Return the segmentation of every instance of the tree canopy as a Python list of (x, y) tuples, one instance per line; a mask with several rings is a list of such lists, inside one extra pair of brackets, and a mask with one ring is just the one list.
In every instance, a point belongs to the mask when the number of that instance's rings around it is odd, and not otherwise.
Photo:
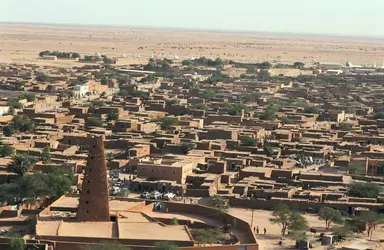
[(328, 230), (331, 224), (331, 223), (340, 224), (344, 223), (344, 219), (339, 211), (335, 209), (328, 207), (322, 207), (319, 212), (319, 218), (320, 220), (324, 220), (326, 225), (326, 227)]
[(348, 195), (351, 196), (365, 198), (377, 198), (382, 190), (383, 190), (381, 186), (375, 183), (363, 182), (352, 182), (352, 183), (348, 185)]
[(266, 108), (264, 112), (263, 113), (262, 115), (261, 113), (260, 119), (265, 120), (274, 120), (275, 118), (275, 113), (277, 112), (278, 108), (275, 104), (269, 104)]
[(365, 211), (361, 213), (361, 215), (357, 219), (365, 223), (366, 223), (368, 235), (371, 239), (375, 229), (377, 228), (377, 225), (384, 223), (384, 216), (373, 211)]
[(254, 138), (252, 138), (248, 136), (245, 136), (241, 139), (242, 145), (247, 146), (256, 146), (258, 142), (258, 140)]
[(304, 230), (309, 227), (308, 226), (308, 222), (307, 221), (299, 212), (293, 211), (286, 205), (282, 204), (277, 206), (274, 210), (272, 214), (272, 218), (270, 218), (271, 223), (274, 224), (278, 224), (281, 228), (281, 236), (285, 236), (287, 230), (300, 231)]
[(215, 196), (211, 197), (211, 206), (220, 212), (225, 212), (230, 208), (228, 199), (224, 198), (223, 197), (218, 195), (213, 195)]
[(198, 229), (193, 232), (195, 240), (203, 244), (212, 244), (216, 243), (220, 240), (224, 239), (225, 237), (224, 233), (219, 229), (215, 228), (210, 228), (208, 229)]
[(12, 161), (7, 167), (8, 172), (12, 172), (18, 174), (16, 175), (22, 176), (27, 172), (31, 170), (32, 167), (35, 162), (34, 158), (26, 154), (15, 154), (17, 155), (13, 156)]
[(166, 130), (170, 128), (172, 126), (176, 126), (180, 124), (180, 122), (177, 118), (165, 117), (161, 117), (163, 118), (154, 119), (153, 121), (159, 124), (162, 130)]
[(108, 112), (107, 115), (107, 121), (118, 120), (119, 118), (119, 113), (117, 112)]
[(52, 156), (51, 155), (50, 147), (48, 146), (44, 147), (44, 148), (41, 155), (41, 161), (43, 161), (43, 163), (50, 163), (51, 161)]

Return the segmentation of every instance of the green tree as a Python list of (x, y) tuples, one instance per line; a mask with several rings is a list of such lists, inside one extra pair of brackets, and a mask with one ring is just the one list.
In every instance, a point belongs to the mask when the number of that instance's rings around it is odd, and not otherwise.
[(305, 232), (303, 231), (290, 231), (288, 235), (288, 237), (292, 240), (296, 240), (294, 241), (299, 242), (307, 240), (308, 238)]
[(384, 216), (373, 211), (365, 211), (361, 213), (361, 215), (357, 218), (361, 221), (365, 223), (366, 223), (367, 228), (368, 236), (371, 240), (374, 231), (378, 225), (384, 223)]
[(294, 68), (300, 69), (304, 68), (305, 64), (306, 63), (300, 62), (295, 62), (293, 65)]
[(309, 107), (308, 107), (304, 109), (304, 113), (316, 114), (320, 114), (320, 111), (317, 107), (311, 106)]
[(156, 247), (152, 249), (156, 250), (178, 250), (178, 248), (176, 244), (172, 242), (155, 242), (154, 245)]
[(119, 113), (117, 112), (108, 112), (107, 117), (107, 121), (118, 120), (119, 118)]
[(13, 157), (12, 161), (7, 167), (8, 172), (12, 172), (18, 174), (16, 175), (23, 176), (26, 172), (30, 171), (35, 161), (31, 156), (24, 154), (17, 154)]
[(254, 138), (252, 138), (248, 136), (245, 136), (241, 139), (242, 145), (247, 146), (256, 146), (258, 142), (258, 140)]
[(25, 250), (26, 248), (25, 240), (21, 237), (13, 237), (9, 239), (9, 242), (10, 250)]
[(201, 110), (208, 110), (208, 107), (206, 105), (202, 104), (197, 104), (196, 107), (196, 109)]
[(182, 61), (182, 65), (184, 66), (188, 66), (193, 65), (193, 61), (191, 60), (186, 59)]
[(102, 127), (103, 125), (103, 121), (98, 117), (89, 117), (86, 121), (85, 125), (87, 128), (92, 127)]
[(32, 102), (36, 100), (36, 98), (35, 94), (30, 93), (26, 93), (19, 96), (20, 101), (22, 99), (27, 99), (28, 102)]
[(383, 189), (381, 186), (375, 183), (363, 182), (353, 182), (347, 186), (348, 190), (348, 194), (349, 196), (365, 198), (377, 198)]
[(353, 230), (348, 226), (344, 225), (346, 226), (341, 226), (332, 228), (332, 231), (333, 235), (334, 235), (340, 239), (350, 236), (353, 234)]
[(205, 89), (201, 96), (202, 98), (208, 100), (206, 99), (211, 99), (215, 97), (216, 96), (216, 92), (215, 91), (210, 89), (206, 89), (206, 91)]
[(3, 145), (0, 145), (0, 157), (7, 157), (13, 155), (15, 151), (14, 148), (9, 145), (5, 145), (7, 144)]
[(228, 112), (228, 114), (233, 115), (241, 115), (242, 111), (245, 110), (243, 111), (248, 111), (248, 107), (246, 105), (242, 104), (232, 104), (229, 109)]
[(41, 161), (43, 161), (43, 163), (50, 163), (51, 161), (51, 151), (49, 146), (48, 146), (44, 147), (44, 148), (41, 155)]
[(11, 125), (14, 131), (19, 132), (33, 132), (35, 128), (35, 125), (33, 121), (26, 116), (24, 115), (15, 115), (12, 120)]
[(218, 243), (219, 240), (223, 240), (225, 237), (224, 233), (219, 229), (215, 228), (211, 228), (207, 229), (198, 229), (194, 232), (194, 236), (195, 240), (202, 244), (213, 244)]
[(6, 125), (3, 129), (3, 134), (8, 137), (12, 136), (14, 132), (14, 131), (13, 127), (8, 125), (7, 127)]
[(270, 73), (266, 70), (261, 70), (257, 75), (257, 80), (265, 82), (269, 81), (271, 78), (271, 77)]
[(287, 230), (300, 231), (304, 230), (308, 227), (308, 223), (304, 217), (299, 213), (291, 210), (287, 205), (283, 204), (277, 206), (274, 210), (272, 214), (272, 218), (268, 219), (270, 220), (272, 224), (278, 224), (281, 228), (281, 236), (285, 236)]
[(322, 207), (319, 212), (319, 218), (320, 220), (324, 220), (326, 225), (326, 229), (329, 229), (331, 223), (339, 224), (343, 224), (344, 220), (344, 219), (339, 211), (335, 209), (328, 207)]
[(103, 60), (104, 63), (107, 64), (113, 64), (114, 62), (114, 60), (110, 58), (106, 57), (104, 57)]
[(18, 101), (20, 100), (13, 99), (9, 99), (8, 102), (8, 106), (10, 106), (10, 108), (17, 109), (22, 109), (23, 107), (23, 105)]
[(162, 130), (166, 130), (170, 128), (172, 126), (176, 126), (180, 124), (180, 121), (176, 118), (166, 117), (162, 117), (164, 118), (160, 118), (153, 120), (153, 121), (159, 124)]
[(274, 120), (275, 118), (275, 113), (277, 112), (278, 108), (275, 104), (269, 104), (266, 108), (264, 112), (261, 114), (260, 119), (265, 120)]
[(82, 56), (78, 53), (74, 52), (73, 54), (72, 52), (71, 58), (79, 58)]
[(229, 207), (229, 203), (228, 199), (221, 197), (223, 196), (217, 195), (213, 195), (215, 196), (211, 197), (211, 206), (215, 209), (220, 212), (227, 212), (230, 206)]

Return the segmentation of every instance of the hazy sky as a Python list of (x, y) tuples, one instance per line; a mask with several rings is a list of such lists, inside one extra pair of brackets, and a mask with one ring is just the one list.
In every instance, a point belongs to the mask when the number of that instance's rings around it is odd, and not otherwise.
[(319, 1), (311, 0), (106, 0), (0, 0), (0, 22), (24, 22), (47, 23), (90, 24), (140, 26), (209, 29), (222, 30), (257, 31), (330, 34), (372, 36), (379, 36), (384, 37), (384, 0), (323, 0)]

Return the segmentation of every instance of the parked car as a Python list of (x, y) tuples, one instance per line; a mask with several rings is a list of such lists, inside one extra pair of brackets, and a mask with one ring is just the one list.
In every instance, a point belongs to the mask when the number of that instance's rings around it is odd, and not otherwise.
[(161, 193), (157, 191), (153, 191), (152, 193), (151, 191), (150, 198), (153, 199), (157, 199), (161, 198)]
[(121, 188), (119, 187), (114, 187), (116, 186), (112, 187), (111, 192), (112, 195), (115, 195), (121, 191)]
[(143, 198), (148, 198), (149, 194), (148, 192), (144, 192), (140, 194), (140, 197)]
[(175, 194), (174, 194), (170, 192), (168, 193), (166, 193), (163, 195), (163, 199), (166, 200), (171, 200), (175, 198)]

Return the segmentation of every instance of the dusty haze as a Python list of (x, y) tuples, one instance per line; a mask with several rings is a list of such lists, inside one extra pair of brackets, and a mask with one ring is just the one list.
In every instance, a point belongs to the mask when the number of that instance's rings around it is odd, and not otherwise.
[(173, 58), (175, 55), (181, 59), (202, 56), (213, 58), (220, 57), (228, 59), (259, 62), (267, 60), (272, 61), (280, 55), (281, 62), (291, 63), (297, 61), (321, 61), (345, 63), (346, 59), (355, 63), (382, 64), (384, 60), (384, 40), (369, 38), (329, 37), (324, 36), (254, 33), (217, 33), (205, 31), (193, 31), (142, 29), (137, 29), (122, 27), (111, 27), (52, 25), (22, 24), (0, 24), (0, 63), (7, 63), (11, 62), (28, 63), (70, 65), (75, 63), (59, 61), (53, 62), (38, 60), (38, 53), (43, 50), (56, 50), (70, 52), (77, 52), (83, 55), (91, 54), (97, 52), (113, 57), (117, 57), (124, 54), (128, 57), (124, 59), (119, 59), (119, 64), (124, 64), (145, 62), (153, 54)]

